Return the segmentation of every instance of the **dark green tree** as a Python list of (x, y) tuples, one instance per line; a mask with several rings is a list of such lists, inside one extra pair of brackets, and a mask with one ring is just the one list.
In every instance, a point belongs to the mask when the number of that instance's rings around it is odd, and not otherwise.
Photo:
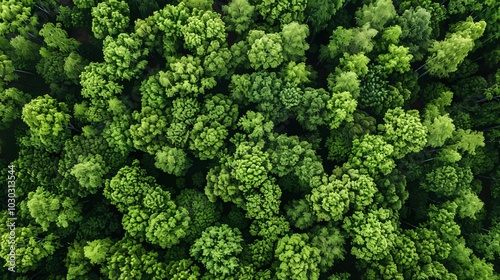
[(31, 96), (16, 88), (12, 87), (4, 90), (0, 96), (0, 130), (8, 128), (13, 122), (21, 118), (21, 111), (23, 106), (31, 100)]

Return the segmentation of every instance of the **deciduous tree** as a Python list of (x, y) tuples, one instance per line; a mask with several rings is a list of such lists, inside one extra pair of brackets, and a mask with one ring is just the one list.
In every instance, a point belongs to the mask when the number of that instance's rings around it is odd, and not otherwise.
[(233, 0), (227, 5), (223, 5), (222, 9), (224, 13), (223, 19), (226, 24), (228, 30), (237, 32), (238, 34), (242, 34), (248, 30), (252, 24), (253, 19), (254, 15), (255, 7), (248, 2), (248, 0)]
[(210, 273), (217, 277), (227, 277), (234, 276), (240, 265), (239, 255), (243, 249), (242, 245), (243, 239), (239, 230), (235, 228), (231, 228), (225, 224), (209, 227), (203, 232), (201, 237), (196, 240), (191, 247), (190, 252), (191, 256), (200, 261)]
[(321, 259), (320, 254), (321, 250), (311, 245), (309, 236), (306, 234), (302, 234), (294, 233), (296, 234), (286, 235), (279, 240), (275, 252), (275, 256), (279, 261), (279, 265), (277, 268), (276, 275), (277, 279), (318, 279), (320, 272), (318, 265)]
[(122, 32), (124, 32), (129, 25), (130, 19), (130, 10), (128, 5), (125, 1), (113, 0), (108, 0), (98, 3), (97, 6), (92, 6), (92, 31), (95, 37), (99, 39), (103, 39), (109, 35), (114, 36)]

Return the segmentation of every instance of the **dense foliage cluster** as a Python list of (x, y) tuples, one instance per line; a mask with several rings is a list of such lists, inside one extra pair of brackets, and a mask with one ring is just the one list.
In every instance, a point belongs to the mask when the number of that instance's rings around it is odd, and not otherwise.
[[(8, 212), (6, 202), (0, 205), (0, 262), (2, 279), (449, 279), (500, 279), (500, 2), (491, 0), (369, 0), (172, 0), (68, 0), (4, 0), (0, 5), (0, 129), (1, 201), (8, 199), (8, 170), (15, 175), (16, 212)], [(15, 272), (10, 272), (10, 228), (5, 226), (15, 214), (16, 255)]]

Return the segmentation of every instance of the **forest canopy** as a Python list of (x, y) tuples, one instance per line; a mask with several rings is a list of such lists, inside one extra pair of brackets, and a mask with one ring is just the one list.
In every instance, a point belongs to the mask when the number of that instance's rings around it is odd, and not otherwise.
[(0, 150), (1, 182), (0, 231), (0, 262), (2, 279), (464, 279), (500, 280), (500, 0), (436, 0), (215, 0), (7, 0), (0, 2)]

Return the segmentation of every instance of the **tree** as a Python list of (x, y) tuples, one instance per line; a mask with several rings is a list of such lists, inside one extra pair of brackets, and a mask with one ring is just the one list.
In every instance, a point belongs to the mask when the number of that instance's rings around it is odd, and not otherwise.
[(362, 52), (369, 53), (373, 50), (374, 44), (372, 40), (379, 32), (375, 29), (370, 27), (370, 24), (366, 24), (362, 26), (354, 29), (353, 37), (349, 45), (348, 50), (350, 54), (356, 54)]
[(316, 131), (318, 127), (327, 124), (328, 116), (327, 106), (330, 96), (326, 90), (322, 89), (316, 89), (307, 87), (309, 88), (305, 88), (304, 93), (302, 99), (302, 106), (298, 106), (296, 110), (297, 114), (297, 120), (301, 125), (304, 129), (311, 131)]
[(444, 165), (438, 167), (434, 169), (430, 172), (426, 174), (425, 179), (421, 183), (422, 187), (427, 190), (431, 191), (435, 193), (439, 196), (451, 196), (456, 194), (457, 189), (462, 188), (459, 186), (463, 186), (467, 189), (471, 188), (467, 185), (472, 181), (472, 173), (469, 168), (458, 167), (451, 165)]
[(294, 171), (294, 169), (298, 166), (305, 154), (306, 150), (312, 149), (311, 145), (305, 141), (300, 141), (298, 137), (294, 136), (279, 135), (273, 140), (272, 145), (268, 152), (270, 163), (271, 169), (271, 173), (275, 174), (282, 177)]
[[(277, 68), (284, 61), (282, 37), (278, 34), (264, 34), (259, 38), (253, 41), (250, 48), (248, 52), (248, 58), (253, 69), (257, 70), (260, 68), (266, 69), (271, 68)], [(248, 37), (252, 36), (252, 32), (251, 30)]]
[(132, 116), (136, 123), (132, 124), (129, 129), (131, 138), (136, 149), (145, 151), (152, 155), (154, 155), (161, 150), (161, 148), (166, 142), (166, 137), (165, 132), (168, 127), (167, 124), (167, 117), (158, 109), (154, 109), (150, 107), (143, 107), (141, 112), (133, 111)]
[(349, 92), (339, 92), (333, 94), (331, 98), (327, 104), (328, 113), (330, 121), (329, 122), (330, 129), (334, 129), (339, 127), (343, 121), (350, 122), (354, 121), (352, 115), (356, 109), (357, 105), (357, 102), (352, 96)]
[(66, 74), (66, 76), (76, 84), (78, 84), (80, 80), (80, 75), (88, 64), (88, 61), (82, 57), (82, 56), (75, 52), (71, 52), (67, 58), (65, 59), (64, 70)]
[(270, 121), (266, 122), (263, 115), (259, 112), (255, 112), (250, 110), (248, 110), (239, 120), (237, 124), (238, 128), (242, 130), (250, 140), (254, 141), (258, 141), (270, 134), (274, 126), (273, 122)]
[(400, 107), (404, 104), (404, 97), (402, 94), (396, 87), (389, 85), (388, 81), (383, 77), (384, 73), (381, 68), (377, 67), (371, 69), (360, 84), (360, 100), (359, 104), (361, 109), (372, 112), (376, 115), (382, 116), (388, 109)]
[(408, 190), (406, 176), (402, 174), (397, 170), (399, 169), (395, 169), (388, 175), (383, 177), (375, 178), (374, 181), (377, 186), (378, 192), (375, 192), (373, 200), (377, 203), (376, 204), (383, 208), (390, 209), (394, 211), (400, 211), (406, 201), (410, 197)]
[(67, 268), (67, 272), (66, 279), (77, 279), (80, 277), (89, 276), (89, 273), (92, 269), (91, 265), (88, 259), (86, 259), (84, 253), (84, 249), (85, 241), (80, 242), (73, 242), (72, 246), (68, 247), (68, 252), (65, 259), (65, 263)]
[[(328, 85), (328, 89), (332, 92), (350, 92), (353, 97), (358, 98), (360, 93), (360, 80), (356, 72), (350, 71), (346, 72), (342, 71), (337, 71), (337, 72), (329, 74), (327, 79)], [(360, 68), (356, 70), (361, 70)]]
[[(150, 278), (154, 279), (161, 278), (166, 274), (166, 264), (158, 260), (158, 253), (146, 250), (140, 243), (137, 243), (125, 236), (123, 239), (113, 244), (109, 251), (110, 255), (106, 260), (105, 265), (101, 266), (101, 273), (111, 279), (117, 279), (124, 280), (131, 277), (138, 278)], [(143, 269), (143, 265), (147, 267), (147, 269)]]
[[(250, 47), (250, 44), (246, 41), (248, 40), (241, 40), (231, 45), (229, 49), (230, 49), (231, 53), (231, 59), (228, 63), (228, 66), (232, 69), (236, 70), (237, 69), (249, 69), (251, 68), (250, 63), (248, 59), (248, 51)], [(231, 71), (228, 73), (232, 73)]]
[[(24, 246), (17, 246), (15, 252), (15, 272), (20, 274), (35, 270), (38, 268), (42, 267), (44, 259), (52, 255), (61, 245), (58, 237), (54, 233), (44, 234), (44, 231), (39, 227), (31, 225), (16, 227), (15, 231), (16, 235), (16, 243)], [(0, 237), (2, 242), (0, 247), (2, 254), (2, 258), (5, 262), (6, 268), (10, 261), (11, 246), (9, 242), (10, 238), (10, 232), (5, 232)], [(2, 219), (3, 225), (7, 225), (7, 219)]]
[(91, 62), (89, 65), (85, 66), (83, 70), (80, 75), (80, 83), (82, 87), (81, 93), (83, 97), (91, 99), (91, 102), (96, 103), (98, 100), (109, 99), (121, 93), (124, 87), (117, 83), (112, 81), (107, 77), (106, 70), (107, 66), (103, 63), (99, 63)]
[(432, 54), (427, 60), (426, 67), (430, 74), (441, 78), (449, 76), (449, 73), (457, 70), (457, 66), (467, 55), (474, 47), (474, 43), (472, 39), (457, 35), (453, 35), (442, 41), (435, 41), (429, 49)]
[(39, 51), (40, 49), (40, 45), (31, 41), (22, 35), (18, 35), (10, 40), (10, 44), (12, 47), (12, 53), (9, 55), (17, 69), (23, 69), (29, 71), (35, 71), (34, 65), (36, 65), (36, 62), (40, 59), (40, 55)]
[(190, 136), (189, 147), (195, 156), (202, 160), (213, 159), (224, 145), (224, 140), (228, 135), (228, 131), (224, 126), (217, 122), (210, 122), (210, 119), (206, 116), (200, 115), (197, 119), (191, 131)]
[[(162, 110), (168, 106), (170, 101), (169, 97), (164, 95), (165, 88), (160, 84), (159, 79), (159, 73), (153, 72), (141, 82), (139, 89), (141, 96), (141, 107), (149, 107)], [(186, 102), (183, 98), (182, 100), (176, 102), (180, 103)], [(192, 101), (188, 99), (188, 106), (190, 106)], [(175, 113), (172, 114), (176, 117)]]
[(379, 51), (384, 51), (388, 49), (390, 45), (394, 45), (396, 46), (400, 45), (400, 39), (402, 32), (402, 28), (398, 25), (393, 25), (384, 29), (381, 34), (381, 42), (375, 46), (376, 50)]
[(397, 15), (396, 11), (392, 2), (388, 0), (378, 0), (368, 5), (365, 5), (360, 9), (356, 11), (356, 22), (360, 27), (366, 24), (370, 24), (371, 27), (379, 31), (381, 31), (386, 23)]
[[(341, 76), (350, 73), (355, 73), (357, 76), (353, 79), (357, 79), (359, 77), (363, 77), (369, 72), (368, 65), (370, 59), (362, 52), (356, 54), (350, 55), (346, 52), (339, 60), (339, 64), (336, 75)], [(342, 79), (340, 79), (339, 83), (343, 83), (346, 82)], [(340, 84), (339, 87), (343, 87)]]
[[(102, 132), (102, 136), (106, 141), (111, 149), (119, 153), (124, 156), (128, 154), (132, 149), (133, 145), (129, 129), (131, 125), (132, 119), (130, 112), (121, 112), (121, 114), (114, 114), (112, 118), (106, 125)], [(111, 103), (112, 101), (107, 102)], [(110, 104), (110, 108), (112, 107)]]
[(340, 26), (335, 29), (330, 37), (329, 43), (327, 47), (330, 57), (334, 58), (342, 54), (347, 51), (347, 49), (354, 37), (354, 33), (355, 33), (354, 29), (347, 29), (341, 26)]
[(286, 109), (291, 109), (301, 104), (303, 93), (301, 89), (292, 85), (288, 83), (285, 87), (279, 94), (280, 99)]
[(135, 160), (131, 166), (125, 166), (121, 168), (111, 180), (107, 180), (105, 186), (103, 193), (106, 198), (122, 212), (126, 212), (128, 207), (141, 204), (146, 194), (145, 192), (155, 186), (156, 186), (155, 179), (152, 177), (147, 175), (146, 171), (139, 166), (139, 161)]
[(29, 127), (33, 134), (32, 135), (42, 143), (47, 149), (56, 151), (60, 149), (63, 142), (69, 135), (69, 131), (67, 128), (69, 124), (71, 116), (68, 114), (69, 110), (66, 104), (58, 101), (48, 95), (40, 96), (32, 100), (23, 107), (22, 112), (22, 119)]
[(84, 255), (89, 260), (91, 264), (103, 264), (109, 256), (110, 250), (114, 243), (109, 237), (104, 239), (100, 239), (91, 241), (87, 241), (87, 244), (83, 247)]
[(498, 242), (500, 235), (500, 223), (495, 223), (490, 227), (486, 233), (476, 233), (472, 234), (471, 239), (471, 243), (470, 241), (471, 246), (478, 255), (483, 256), (486, 260), (493, 261), (500, 259), (500, 243)]
[(140, 39), (132, 33), (132, 35), (125, 33), (120, 33), (116, 39), (110, 36), (105, 36), (104, 41), (103, 52), (104, 56), (106, 73), (110, 76), (111, 80), (129, 80), (139, 75), (142, 70), (146, 67), (147, 61), (143, 59), (147, 53), (147, 49), (142, 49), (142, 43)]
[(379, 260), (381, 260), (387, 256), (394, 245), (394, 241), (397, 227), (391, 218), (393, 214), (390, 210), (381, 208), (372, 210), (367, 213), (358, 211), (344, 220), (343, 228), (348, 232), (353, 239), (353, 247), (350, 252), (359, 259), (367, 263)]
[(432, 31), (431, 20), (431, 13), (420, 6), (415, 8), (406, 9), (398, 19), (398, 25), (401, 26), (401, 37), (400, 35), (401, 43), (406, 47), (408, 47), (410, 52), (413, 56), (413, 60), (420, 60), (423, 58), (424, 52), (430, 44), (430, 40)]
[(451, 166), (444, 166), (434, 170), (426, 175), (426, 179), (423, 184), (424, 188), (435, 192), (442, 195), (452, 195), (454, 192), (458, 183), (458, 176), (456, 173), (456, 169)]
[(186, 235), (184, 239), (188, 242), (191, 242), (200, 237), (203, 231), (220, 219), (222, 209), (218, 204), (210, 202), (206, 195), (193, 189), (183, 189), (175, 199), (176, 205), (180, 208), (184, 208), (188, 211), (190, 219), (189, 227), (186, 230)]
[(213, 77), (205, 77), (204, 72), (200, 58), (188, 55), (173, 59), (169, 64), (170, 70), (166, 72), (160, 71), (159, 73), (158, 80), (161, 86), (165, 88), (166, 97), (173, 97), (178, 95), (182, 97), (190, 97), (197, 96), (200, 94), (204, 94), (206, 90), (211, 89), (217, 84)]
[(395, 167), (395, 163), (392, 157), (394, 150), (393, 146), (385, 141), (383, 136), (367, 134), (358, 139), (354, 139), (353, 142), (352, 155), (349, 161), (354, 166), (356, 166), (366, 172), (374, 178), (378, 178), (379, 174), (388, 175)]
[(262, 151), (262, 147), (259, 145), (254, 145), (248, 142), (243, 142), (238, 145), (235, 153), (234, 158), (228, 165), (234, 170), (232, 174), (236, 180), (240, 181), (244, 185), (240, 187), (245, 192), (257, 187), (266, 181), (267, 177), (267, 173), (271, 170), (272, 166), (269, 160), (269, 154)]
[[(240, 207), (244, 207), (244, 201), (242, 191), (238, 188), (237, 183), (228, 170), (229, 168), (225, 165), (222, 165), (213, 167), (209, 170), (206, 177), (207, 183), (205, 189), (205, 193), (211, 202), (216, 202), (218, 196), (225, 202), (232, 202)], [(222, 160), (227, 160), (229, 159), (223, 156)]]
[(305, 229), (313, 225), (316, 221), (316, 217), (310, 202), (306, 199), (301, 199), (299, 200), (293, 200), (286, 205), (285, 204), (285, 208), (286, 216), (292, 225), (297, 228), (301, 229)]
[(155, 166), (160, 169), (168, 173), (173, 175), (180, 176), (184, 175), (191, 166), (192, 164), (190, 159), (188, 158), (186, 153), (182, 150), (174, 147), (165, 146), (156, 153), (156, 158)]
[(226, 96), (222, 94), (217, 94), (213, 95), (210, 95), (205, 99), (205, 103), (202, 109), (202, 113), (212, 122), (217, 122), (227, 128), (231, 128), (236, 122), (238, 115), (238, 106), (231, 99)]
[(92, 31), (95, 37), (99, 39), (104, 39), (107, 35), (113, 36), (125, 31), (129, 25), (130, 19), (129, 20), (130, 11), (129, 7), (127, 3), (123, 1), (113, 0), (108, 0), (98, 3), (97, 6), (92, 6)]
[[(276, 242), (268, 238), (262, 239), (255, 239), (252, 243), (248, 245), (248, 251), (250, 255), (251, 261), (253, 266), (259, 268), (269, 264), (272, 262), (274, 254), (274, 243)], [(270, 275), (269, 277), (264, 279), (271, 279)]]
[(78, 41), (73, 38), (68, 38), (67, 32), (63, 29), (61, 24), (59, 23), (54, 24), (49, 22), (49, 23), (44, 24), (42, 29), (40, 29), (39, 34), (43, 37), (45, 42), (49, 47), (58, 49), (64, 53), (70, 53), (76, 50), (80, 44)]
[(464, 190), (460, 190), (458, 196), (454, 201), (458, 205), (457, 214), (462, 219), (468, 218), (473, 219), (477, 219), (478, 215), (484, 206), (484, 202), (478, 197), (476, 193), (468, 189)]
[(245, 209), (246, 211), (246, 217), (250, 218), (259, 219), (265, 219), (271, 216), (277, 215), (279, 213), (280, 209), (281, 198), (282, 192), (280, 188), (273, 179), (269, 179), (263, 182), (258, 191), (251, 192), (246, 195)]
[(180, 27), (184, 40), (184, 47), (189, 50), (197, 57), (203, 57), (221, 47), (225, 47), (226, 37), (225, 25), (221, 18), (217, 13), (210, 11), (196, 10), (186, 21), (184, 25)]
[[(180, 40), (182, 37), (181, 26), (185, 24), (187, 19), (191, 14), (185, 4), (182, 2), (177, 5), (173, 5), (167, 4), (161, 9), (152, 13), (154, 14), (146, 19), (147, 27), (143, 25), (146, 30), (141, 31), (141, 37), (149, 36), (147, 45), (151, 46), (155, 46), (158, 52), (163, 55), (165, 59), (175, 54), (179, 46)], [(154, 37), (150, 37), (152, 35), (156, 33), (156, 29), (158, 29), (159, 40), (155, 40)], [(149, 27), (153, 30), (153, 34), (148, 31)]]
[(182, 207), (177, 207), (173, 201), (168, 201), (166, 207), (160, 208), (163, 212), (154, 214), (149, 217), (149, 224), (146, 230), (146, 239), (153, 244), (156, 244), (163, 248), (170, 248), (174, 245), (178, 244), (182, 238), (186, 236), (186, 233), (190, 223), (190, 218), (187, 210)]
[(201, 277), (200, 268), (190, 259), (183, 259), (178, 261), (172, 261), (167, 264), (166, 271), (168, 279), (174, 279), (178, 280), (182, 279), (191, 280), (198, 279)]
[(410, 54), (408, 48), (391, 44), (389, 47), (389, 53), (380, 55), (376, 58), (378, 62), (387, 73), (398, 72), (402, 74), (409, 71), (411, 68), (410, 62), (412, 61), (414, 55)]
[(299, 63), (292, 61), (287, 64), (286, 68), (282, 68), (282, 75), (285, 82), (290, 83), (297, 85), (299, 85), (306, 84), (310, 82), (310, 77), (312, 73), (310, 67), (306, 66), (307, 65), (303, 62)]
[(60, 93), (64, 90), (66, 86), (71, 84), (71, 82), (66, 75), (64, 71), (64, 66), (67, 55), (58, 51), (54, 50), (50, 50), (42, 46), (39, 51), (41, 58), (36, 65), (36, 72), (42, 76), (46, 83), (50, 85), (51, 89), (54, 93)]
[(86, 9), (91, 8), (96, 6), (97, 4), (95, 0), (75, 0), (75, 5), (79, 8)]
[(36, 192), (30, 192), (28, 195), (27, 207), (31, 216), (34, 218), (37, 223), (41, 225), (43, 231), (48, 231), (51, 224), (55, 223), (58, 227), (67, 228), (71, 222), (77, 222), (82, 219), (81, 212), (81, 206), (79, 206), (76, 199), (55, 194), (48, 192), (42, 187), (38, 187)]
[(95, 133), (90, 133), (84, 128), (84, 132), (80, 135), (73, 136), (71, 140), (67, 140), (60, 155), (60, 159), (57, 163), (58, 167), (57, 170), (59, 174), (58, 179), (60, 181), (57, 185), (57, 191), (72, 196), (86, 197), (90, 194), (95, 194), (98, 190), (104, 186), (104, 179), (108, 175), (114, 174), (125, 162), (124, 156), (110, 149), (105, 140), (100, 137), (96, 137)]
[(229, 49), (225, 47), (222, 48), (217, 48), (217, 50), (210, 52), (205, 58), (203, 62), (203, 66), (206, 72), (206, 75), (210, 77), (223, 77), (230, 73), (230, 67), (225, 63), (231, 60), (232, 55)]
[(256, 5), (257, 10), (265, 21), (271, 25), (278, 21), (279, 21), (281, 26), (290, 23), (294, 21), (303, 22), (305, 18), (304, 12), (306, 8), (307, 2), (305, 1), (298, 0), (279, 1), (267, 0), (263, 1)]
[(90, 193), (94, 193), (98, 190), (96, 189), (104, 186), (103, 176), (109, 172), (109, 167), (108, 167), (100, 154), (96, 154), (98, 155), (79, 156), (78, 160), (78, 164), (74, 165), (70, 173), (76, 177), (81, 187), (88, 189)]
[(365, 24), (360, 27), (347, 29), (341, 26), (340, 26), (335, 29), (330, 37), (330, 41), (327, 47), (331, 58), (335, 58), (340, 55), (346, 52), (350, 54), (357, 54), (362, 52), (367, 53), (372, 52), (374, 45), (372, 40), (378, 33), (377, 29), (371, 28), (369, 24)]
[(300, 24), (295, 21), (284, 25), (280, 34), (282, 39), (282, 44), (286, 59), (296, 61), (304, 60), (305, 55), (305, 51), (309, 50), (309, 44), (305, 41), (309, 34), (309, 30), (308, 26), (304, 24)]
[(470, 16), (466, 21), (459, 22), (451, 28), (451, 32), (447, 33), (446, 38), (442, 41), (434, 41), (429, 50), (431, 52), (431, 56), (427, 60), (426, 67), (430, 74), (437, 77), (448, 77), (449, 73), (456, 71), (457, 67), (474, 47), (474, 41), (481, 37), (484, 31), (486, 24), (484, 21), (474, 22)]
[(278, 241), (279, 239), (290, 231), (290, 226), (288, 222), (285, 217), (281, 216), (273, 216), (266, 219), (255, 220), (251, 225), (249, 230), (251, 235), (263, 238), (272, 242)]
[(394, 147), (393, 156), (398, 159), (403, 157), (410, 153), (422, 151), (427, 142), (427, 129), (420, 121), (418, 111), (414, 110), (405, 111), (399, 107), (394, 109), (389, 109), (384, 116), (385, 123), (378, 126), (379, 130), (384, 132), (384, 137), (386, 141)]
[(337, 179), (333, 179), (327, 184), (322, 185), (312, 190), (310, 195), (307, 195), (306, 198), (311, 205), (311, 207), (318, 221), (339, 221), (343, 219), (345, 214), (349, 209), (350, 202), (348, 190), (344, 186), (345, 182)]
[(331, 131), (330, 135), (327, 139), (325, 145), (328, 150), (328, 159), (339, 162), (347, 159), (352, 147), (352, 142), (355, 138), (359, 138), (368, 133), (374, 134), (376, 131), (376, 119), (361, 111), (357, 110), (353, 113), (353, 122), (345, 122), (337, 129)]
[(393, 249), (391, 253), (393, 261), (403, 273), (412, 269), (418, 265), (419, 259), (415, 242), (410, 238), (405, 230), (402, 230), (402, 232), (396, 235), (394, 241), (394, 245)]
[(238, 258), (243, 249), (242, 245), (243, 239), (239, 230), (235, 228), (231, 228), (226, 224), (221, 224), (223, 225), (209, 227), (202, 233), (201, 237), (196, 240), (191, 247), (190, 253), (195, 259), (200, 261), (210, 273), (217, 277), (227, 277), (235, 275), (236, 272), (240, 265), (240, 262)]
[(38, 19), (32, 12), (32, 4), (28, 1), (22, 1), (10, 0), (2, 3), (0, 7), (1, 18), (0, 25), (0, 34), (3, 36), (8, 34), (13, 33), (19, 34), (25, 37), (29, 35), (33, 37), (36, 32), (36, 27), (38, 23)]
[(312, 33), (317, 33), (327, 27), (329, 21), (343, 5), (345, 1), (343, 0), (329, 1), (331, 0), (311, 0), (307, 2), (305, 13), (309, 15), (308, 20), (314, 28)]
[(36, 145), (30, 138), (29, 136), (25, 136), (19, 139), (19, 150), (17, 158), (11, 163), (18, 169), (15, 175), (16, 177), (16, 196), (25, 197), (29, 192), (34, 191), (41, 186), (53, 190), (55, 186), (59, 183), (58, 178), (57, 165), (59, 157), (48, 151), (44, 148)]
[(457, 129), (451, 139), (455, 143), (451, 145), (450, 144), (450, 148), (464, 152), (467, 152), (474, 155), (477, 147), (483, 147), (485, 146), (483, 133), (480, 131), (473, 131), (469, 129), (466, 130), (462, 129)]
[(150, 217), (152, 213), (151, 213), (150, 209), (144, 209), (141, 204), (134, 206), (129, 206), (126, 211), (123, 215), (121, 222), (123, 229), (132, 237), (137, 240), (141, 242), (145, 241), (146, 230), (148, 227), (148, 222)]
[(21, 110), (24, 105), (30, 101), (31, 96), (16, 88), (12, 87), (4, 90), (0, 96), (0, 130), (8, 128), (14, 121), (20, 119), (21, 115)]
[(320, 252), (321, 250), (311, 245), (309, 236), (306, 234), (296, 234), (286, 235), (278, 241), (275, 251), (275, 256), (279, 261), (279, 265), (277, 268), (276, 275), (277, 279), (319, 279), (319, 273), (320, 273), (318, 265), (321, 259)]
[(256, 103), (256, 111), (260, 112), (264, 117), (266, 121), (271, 121), (276, 124), (285, 121), (290, 116), (290, 112), (286, 109), (280, 100), (278, 94), (275, 94), (283, 90), (284, 84), (281, 78), (279, 78), (276, 72), (256, 72), (251, 75), (246, 74), (240, 75), (233, 75), (231, 79), (231, 83), (229, 87), (231, 90), (231, 95), (235, 102), (245, 104)]
[(317, 226), (312, 229), (311, 239), (310, 244), (320, 250), (320, 262), (318, 266), (321, 272), (325, 272), (329, 270), (334, 264), (336, 260), (343, 260), (345, 252), (344, 245), (345, 241), (344, 237), (338, 228), (329, 223), (326, 227)]
[(448, 259), (449, 264), (448, 266), (450, 271), (456, 275), (457, 275), (457, 279), (470, 278), (478, 278), (491, 279), (498, 278), (498, 275), (495, 275), (494, 270), (494, 264), (488, 263), (484, 260), (479, 258), (473, 254), (473, 251), (465, 246), (465, 241), (462, 237), (455, 243), (453, 248)]
[(377, 193), (380, 191), (377, 187), (376, 182), (369, 176), (365, 174), (360, 174), (359, 170), (352, 169), (347, 171), (347, 174), (342, 175), (342, 182), (346, 183), (345, 187), (349, 193), (349, 197), (350, 205), (357, 211), (361, 211), (367, 208), (372, 205)]
[(248, 2), (248, 0), (233, 0), (227, 5), (223, 5), (222, 9), (224, 13), (223, 19), (226, 24), (227, 29), (230, 31), (234, 31), (241, 34), (247, 31), (251, 25), (253, 20), (255, 7)]
[(483, 34), (486, 26), (486, 22), (482, 20), (477, 22), (474, 22), (472, 17), (468, 16), (465, 21), (460, 21), (450, 27), (450, 32), (452, 33), (448, 33), (447, 36), (453, 36), (454, 34), (465, 37), (471, 38), (472, 40), (476, 40), (480, 38)]
[(427, 142), (430, 147), (440, 147), (444, 145), (446, 141), (451, 138), (455, 130), (455, 126), (452, 119), (447, 115), (435, 117), (431, 124), (429, 121), (424, 123), (428, 130), (428, 137)]
[(477, 3), (473, 1), (463, 0), (452, 0), (448, 5), (448, 12), (453, 15), (458, 14), (464, 14), (469, 12), (480, 11), (483, 7), (482, 3)]

